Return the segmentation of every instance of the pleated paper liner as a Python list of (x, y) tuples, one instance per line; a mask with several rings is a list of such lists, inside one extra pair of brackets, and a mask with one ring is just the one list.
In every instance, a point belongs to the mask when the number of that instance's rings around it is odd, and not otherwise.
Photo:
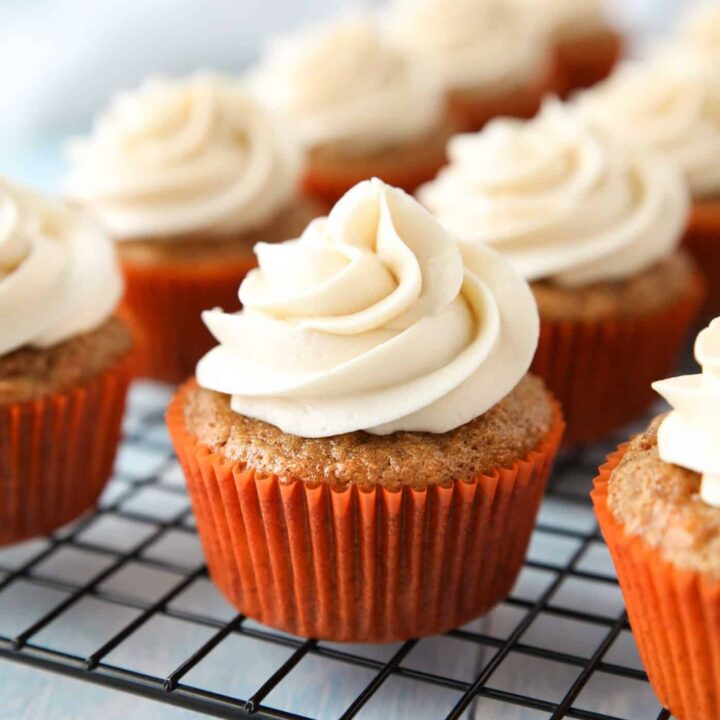
[(582, 37), (560, 41), (554, 48), (555, 60), (559, 75), (559, 88), (561, 97), (567, 97), (572, 91), (589, 87), (607, 78), (623, 55), (625, 42), (621, 35), (611, 30), (607, 30), (590, 37)]
[(562, 405), (567, 424), (563, 445), (572, 446), (600, 439), (642, 415), (657, 397), (650, 386), (653, 381), (671, 375), (688, 332), (699, 312), (704, 296), (704, 283), (700, 274), (695, 274), (685, 296), (674, 304), (646, 316), (592, 321), (571, 321), (553, 322), (542, 319), (539, 344), (531, 370), (543, 379)]
[(709, 580), (697, 572), (683, 570), (664, 559), (659, 551), (639, 537), (628, 534), (609, 509), (607, 499), (610, 475), (624, 454), (625, 446), (609, 457), (596, 479), (592, 497), (600, 527), (614, 562), (636, 643), (651, 684), (661, 703), (680, 720), (715, 720), (720, 717), (720, 582)]
[(707, 279), (708, 292), (701, 316), (702, 325), (706, 324), (711, 319), (720, 315), (720, 199), (715, 201), (699, 202), (694, 205), (683, 241), (684, 245), (694, 258), (697, 264)]
[(126, 393), (131, 374), (132, 355), (127, 355), (105, 371), (71, 390), (27, 402), (0, 405), (0, 546), (53, 531), (93, 508), (111, 473), (118, 443)]
[(406, 486), (394, 492), (382, 487), (337, 489), (321, 482), (262, 477), (201, 445), (185, 428), (183, 413), (186, 395), (194, 385), (192, 381), (181, 388), (167, 411), (168, 427), (186, 477), (210, 574), (225, 597), (243, 613), (265, 624), (298, 635), (342, 641), (382, 642), (437, 633), (460, 625), (490, 609), (509, 592), (520, 569), (545, 485), (563, 430), (562, 413), (553, 399), (553, 426), (535, 450), (509, 467), (445, 486), (433, 485), (431, 477), (420, 490)]
[(487, 122), (497, 117), (512, 117), (528, 119), (536, 115), (545, 97), (550, 94), (556, 93), (562, 85), (563, 80), (554, 61), (548, 60), (536, 78), (526, 84), (492, 92), (478, 92), (458, 90), (449, 92), (447, 99), (448, 114), (463, 132), (473, 132), (481, 130)]
[(360, 181), (376, 177), (391, 185), (412, 193), (422, 184), (433, 179), (439, 170), (447, 163), (446, 148), (447, 141), (458, 129), (454, 123), (449, 123), (424, 143), (418, 142), (413, 148), (409, 147), (407, 152), (401, 153), (397, 150), (389, 150), (387, 158), (380, 154), (373, 155), (366, 158), (357, 157), (349, 158), (325, 158), (309, 156), (301, 181), (301, 189), (304, 196), (320, 204), (324, 211), (329, 211), (333, 206), (346, 192)]
[(238, 288), (242, 278), (255, 266), (252, 261), (244, 261), (155, 266), (149, 266), (122, 261), (126, 282), (126, 292), (121, 313), (134, 328), (138, 339), (137, 372), (139, 376), (178, 384), (194, 372), (197, 361), (216, 344), (213, 338), (201, 320), (201, 311), (220, 306), (227, 310), (239, 309)]

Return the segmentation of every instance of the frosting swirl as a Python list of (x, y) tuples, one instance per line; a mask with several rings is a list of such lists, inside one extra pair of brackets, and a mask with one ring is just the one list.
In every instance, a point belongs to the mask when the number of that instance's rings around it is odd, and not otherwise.
[(103, 323), (113, 312), (121, 298), (123, 285), (111, 240), (87, 214), (63, 204), (51, 202), (31, 191), (0, 179), (0, 319), (0, 356), (25, 346), (48, 347), (94, 329)]
[(536, 20), (544, 26), (551, 37), (555, 39), (564, 39), (584, 36), (606, 27), (605, 8), (603, 0), (544, 0), (540, 3), (536, 0), (524, 0), (525, 10), (530, 11), (535, 11)]
[(671, 42), (675, 43), (697, 61), (705, 62), (714, 66), (716, 73), (720, 63), (720, 5), (714, 0), (697, 2), (692, 5), (682, 18), (678, 32)]
[(660, 425), (657, 439), (660, 458), (665, 461), (702, 474), (700, 496), (703, 501), (716, 507), (720, 507), (720, 318), (716, 318), (698, 335), (695, 346), (695, 358), (702, 368), (702, 374), (681, 376), (653, 383), (653, 388), (666, 399), (673, 409)]
[(682, 62), (675, 51), (666, 51), (648, 62), (624, 66), (607, 80), (581, 96), (579, 102), (581, 111), (630, 143), (648, 146), (663, 154), (680, 167), (688, 182), (693, 196), (700, 197), (720, 192), (720, 54), (714, 71), (707, 65), (697, 64), (687, 58)]
[(249, 82), (262, 100), (288, 119), (306, 146), (311, 147), (332, 143), (341, 144), (344, 150), (368, 152), (382, 149), (389, 145), (422, 136), (438, 125), (442, 111), (442, 91), (432, 75), (422, 72), (396, 49), (386, 43), (370, 13), (353, 12), (316, 25), (301, 33), (273, 38), (268, 44), (258, 66), (250, 73)]
[(687, 191), (680, 175), (669, 164), (649, 153), (626, 147), (595, 128), (566, 107), (554, 102), (546, 104), (540, 114), (531, 121), (497, 119), (478, 134), (456, 136), (449, 144), (450, 165), (434, 180), (418, 190), (418, 197), (448, 229), (469, 241), (487, 243), (504, 254), (527, 281), (547, 279), (568, 287), (621, 279), (642, 271), (672, 251), (679, 242), (688, 209)]
[(427, 74), (437, 74), (446, 88), (457, 89), (467, 88), (506, 89), (508, 84), (521, 84), (533, 78), (544, 59), (542, 29), (532, 13), (527, 12), (517, 0), (395, 0), (385, 15), (384, 25), (387, 33)]
[(96, 123), (91, 137), (74, 140), (67, 148), (72, 167), (66, 183), (67, 194), (92, 207), (116, 239), (152, 238), (166, 240), (201, 232), (223, 234), (255, 229), (288, 206), (295, 192), (300, 168), (300, 153), (297, 144), (237, 82), (214, 75), (200, 74), (184, 79), (150, 79), (133, 91), (120, 94)]
[(375, 179), (357, 184), (338, 203), (327, 217), (314, 220), (299, 239), (276, 245), (257, 245), (259, 268), (249, 274), (239, 289), (244, 309), (235, 315), (216, 310), (204, 312), (203, 319), (220, 344), (199, 361), (196, 375), (200, 386), (232, 395), (231, 406), (236, 412), (274, 424), (285, 432), (307, 437), (324, 437), (362, 429), (379, 435), (402, 431), (446, 432), (487, 411), (513, 389), (528, 369), (537, 344), (539, 323), (532, 292), (503, 259), (488, 249), (459, 245), (410, 196)]

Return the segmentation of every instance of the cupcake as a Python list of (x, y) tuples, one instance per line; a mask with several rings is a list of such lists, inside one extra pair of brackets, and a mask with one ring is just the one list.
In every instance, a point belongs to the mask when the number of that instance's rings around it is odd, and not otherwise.
[(266, 46), (258, 64), (249, 74), (248, 83), (261, 100), (280, 114), (299, 136), (305, 149), (305, 166), (302, 183), (305, 194), (329, 207), (359, 181), (375, 176), (410, 191), (433, 177), (445, 160), (445, 144), (451, 132), (443, 113), (441, 88), (432, 75), (424, 72), (386, 42), (373, 15), (368, 11), (357, 10), (334, 17), (293, 35), (275, 37)]
[(526, 373), (537, 343), (538, 314), (529, 288), (502, 257), (483, 247), (460, 246), (406, 193), (373, 179), (353, 187), (325, 217), (312, 222), (298, 240), (256, 247), (260, 268), (248, 274), (239, 291), (245, 310), (231, 315), (215, 309), (203, 317), (219, 344), (198, 363), (197, 378), (182, 386), (168, 410), (169, 431), (185, 472), (210, 573), (227, 599), (249, 617), (295, 634), (344, 641), (383, 641), (431, 634), (456, 626), (489, 609), (508, 593), (518, 573), (563, 425), (559, 408), (539, 379)]
[(73, 141), (67, 149), (71, 165), (65, 192), (94, 211), (117, 242), (127, 286), (123, 312), (137, 328), (140, 342), (139, 374), (155, 379), (177, 383), (193, 371), (196, 362), (213, 344), (198, 315), (204, 308), (235, 303), (238, 283), (255, 262), (251, 247), (257, 242), (275, 242), (301, 230), (316, 213), (297, 193), (300, 165), (300, 145), (234, 80), (201, 73), (182, 80), (152, 79), (138, 89), (119, 96), (99, 118), (90, 137)]
[(704, 314), (710, 316), (720, 313), (720, 66), (696, 61), (689, 55), (668, 47), (649, 59), (624, 66), (609, 79), (581, 96), (578, 101), (581, 112), (627, 142), (649, 147), (663, 154), (680, 168), (689, 186), (693, 203), (685, 235), (685, 244), (707, 276), (709, 290)]
[(573, 90), (588, 87), (606, 78), (622, 55), (624, 43), (623, 37), (611, 24), (606, 16), (605, 2), (601, 0), (524, 0), (528, 12), (535, 11), (537, 22), (545, 28), (547, 40), (552, 50), (558, 91), (565, 96)]
[(0, 546), (49, 532), (73, 520), (93, 506), (112, 470), (130, 371), (131, 336), (125, 325), (114, 314), (122, 292), (122, 281), (112, 243), (104, 231), (83, 212), (67, 205), (49, 201), (29, 190), (0, 179), (0, 401)]
[(672, 413), (655, 419), (647, 430), (611, 455), (596, 479), (593, 500), (600, 526), (614, 561), (638, 649), (652, 685), (662, 704), (679, 720), (705, 720), (720, 717), (720, 676), (717, 669), (720, 633), (720, 426), (717, 413), (720, 406), (720, 317), (698, 335), (695, 352), (703, 374), (679, 377), (655, 383), (654, 388), (672, 405)]
[(533, 13), (527, 12), (518, 0), (395, 0), (386, 12), (384, 24), (386, 33), (427, 75), (439, 78), (444, 88), (450, 117), (464, 130), (478, 130), (490, 119), (499, 115), (528, 118), (536, 114), (545, 91), (555, 90), (554, 67), (545, 48), (542, 35)]
[(702, 282), (688, 256), (678, 249), (688, 210), (687, 189), (675, 168), (660, 157), (624, 144), (601, 132), (568, 107), (552, 101), (531, 121), (498, 119), (479, 134), (458, 136), (449, 143), (450, 164), (435, 181), (419, 189), (418, 197), (448, 229), (474, 245), (488, 244), (505, 255), (531, 285), (540, 309), (541, 336), (533, 368), (562, 402), (568, 425), (566, 443), (576, 444), (598, 439), (641, 414), (652, 400), (650, 381), (669, 372), (702, 299)]

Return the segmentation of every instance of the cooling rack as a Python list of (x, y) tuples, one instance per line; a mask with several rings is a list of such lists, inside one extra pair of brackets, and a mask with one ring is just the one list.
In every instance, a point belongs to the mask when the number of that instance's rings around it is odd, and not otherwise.
[(609, 556), (597, 528), (588, 498), (592, 478), (614, 441), (562, 456), (558, 460), (521, 575), (511, 595), (490, 614), (441, 636), (384, 645), (343, 645), (292, 636), (261, 625), (238, 613), (217, 594), (207, 575), (181, 473), (162, 421), (171, 390), (165, 386), (137, 382), (131, 390), (115, 472), (96, 512), (52, 536), (0, 550), (0, 657), (125, 691), (215, 717), (280, 719), (329, 718), (531, 720), (570, 718), (596, 720), (666, 720), (670, 714), (659, 707), (638, 658)]

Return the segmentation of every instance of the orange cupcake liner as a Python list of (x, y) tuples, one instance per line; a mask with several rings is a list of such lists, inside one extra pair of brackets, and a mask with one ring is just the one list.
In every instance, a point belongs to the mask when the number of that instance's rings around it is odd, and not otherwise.
[(473, 97), (463, 92), (449, 92), (447, 100), (447, 110), (450, 117), (458, 126), (461, 131), (472, 132), (481, 130), (485, 124), (494, 118), (503, 116), (529, 119), (536, 115), (542, 104), (544, 97), (548, 94), (556, 93), (563, 86), (564, 78), (558, 71), (558, 67), (553, 60), (548, 60), (545, 68), (536, 79), (525, 86), (515, 87), (504, 91)]
[(693, 207), (683, 241), (684, 246), (693, 257), (707, 280), (708, 292), (702, 312), (702, 321), (708, 321), (720, 314), (720, 200), (714, 202), (696, 203)]
[(317, 163), (309, 162), (301, 179), (301, 190), (303, 195), (321, 204), (323, 210), (328, 211), (350, 189), (360, 182), (376, 176), (391, 186), (400, 188), (409, 193), (413, 192), (421, 185), (433, 179), (437, 173), (448, 161), (444, 147), (435, 154), (430, 154), (426, 157), (407, 157), (395, 165), (369, 160), (363, 164), (354, 163), (345, 165), (340, 160), (335, 164), (328, 162)]
[(534, 451), (508, 468), (442, 486), (418, 479), (414, 487), (334, 488), (325, 483), (259, 476), (238, 462), (231, 462), (202, 444), (185, 428), (183, 411), (186, 395), (195, 386), (192, 380), (179, 390), (167, 413), (169, 431), (185, 473), (210, 574), (223, 595), (244, 614), (263, 623), (297, 635), (341, 641), (378, 642), (429, 635), (455, 627), (490, 609), (509, 592), (522, 565), (534, 521), (564, 426), (559, 405), (553, 400), (553, 426)]
[(127, 355), (113, 366), (85, 383), (70, 390), (31, 401), (0, 405), (0, 546), (50, 532), (70, 522), (94, 506), (111, 473), (118, 443), (126, 393), (131, 375), (132, 355)]
[(134, 328), (137, 339), (137, 372), (139, 376), (177, 384), (194, 373), (197, 361), (216, 344), (201, 318), (201, 312), (218, 306), (227, 309), (239, 308), (238, 289), (241, 280), (256, 265), (252, 260), (230, 263), (202, 263), (190, 265), (145, 266), (124, 261), (122, 265), (126, 280), (126, 291), (120, 315)]
[(628, 534), (609, 509), (607, 497), (609, 477), (624, 455), (625, 446), (621, 446), (600, 469), (600, 475), (595, 479), (592, 497), (600, 527), (614, 562), (636, 643), (651, 684), (661, 703), (680, 720), (713, 720), (720, 716), (720, 582), (709, 580), (697, 572), (684, 570), (665, 560), (658, 549), (647, 544), (642, 538)]
[(558, 90), (561, 97), (566, 98), (572, 91), (589, 87), (607, 78), (623, 55), (625, 43), (623, 37), (617, 32), (607, 31), (595, 36), (563, 41), (555, 46), (554, 51), (559, 83)]
[(686, 294), (680, 301), (655, 313), (635, 318), (610, 319), (594, 321), (550, 321), (541, 318), (540, 340), (531, 371), (541, 377), (562, 405), (567, 424), (563, 445), (572, 446), (600, 439), (640, 416), (656, 399), (650, 383), (672, 373), (689, 329), (697, 316), (704, 298), (704, 284), (700, 275), (696, 274)]

